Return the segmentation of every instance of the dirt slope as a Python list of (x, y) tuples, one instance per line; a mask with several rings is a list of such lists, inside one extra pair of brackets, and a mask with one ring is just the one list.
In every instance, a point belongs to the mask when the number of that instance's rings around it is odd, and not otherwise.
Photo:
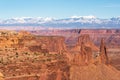
[(108, 66), (104, 64), (100, 64), (98, 65), (90, 64), (92, 65), (84, 66), (72, 66), (70, 70), (70, 80), (120, 80), (120, 72), (118, 71), (114, 68), (113, 67), (108, 65)]

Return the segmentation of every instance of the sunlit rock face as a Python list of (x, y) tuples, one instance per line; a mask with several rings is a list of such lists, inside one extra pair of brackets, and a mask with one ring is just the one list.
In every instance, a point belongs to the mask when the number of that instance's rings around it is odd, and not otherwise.
[(46, 53), (53, 52), (59, 53), (61, 54), (67, 50), (66, 47), (65, 43), (63, 42), (65, 42), (65, 38), (61, 36), (35, 36), (29, 33), (30, 32), (22, 31), (17, 32), (13, 31), (0, 31), (0, 50), (3, 51), (25, 51), (40, 52)]
[[(39, 36), (33, 35), (28, 32), (23, 31), (17, 32), (3, 32), (3, 31), (0, 42), (1, 41), (0, 45), (2, 50), (0, 52), (1, 52), (0, 57), (0, 72), (1, 72), (5, 75), (5, 79), (8, 80), (119, 80), (120, 78), (120, 72), (110, 65), (109, 62), (107, 53), (107, 48), (105, 43), (106, 39), (105, 40), (100, 38), (101, 42), (100, 43), (100, 48), (97, 47), (89, 34), (79, 34), (75, 46), (71, 48), (68, 48), (69, 46), (65, 44), (65, 37), (61, 36)], [(111, 30), (106, 32), (111, 33)], [(2, 78), (0, 75), (0, 80), (2, 80)], [(14, 49), (9, 51), (8, 49)], [(119, 36), (116, 37), (119, 38)]]
[(4, 76), (1, 72), (0, 74), (0, 80), (5, 80), (4, 77)]
[[(74, 51), (76, 51), (77, 49), (78, 53), (73, 55), (75, 56), (73, 61), (74, 61), (76, 62), (74, 63), (79, 62), (77, 63), (82, 65), (85, 64), (89, 64), (93, 62), (93, 52), (95, 52), (99, 51), (98, 47), (96, 46), (95, 45), (90, 39), (89, 35), (87, 34), (83, 35), (82, 35), (78, 37), (78, 41), (76, 45), (73, 50)], [(76, 61), (77, 59), (78, 61)]]
[[(31, 51), (39, 51), (39, 52), (41, 51), (44, 52), (44, 51), (48, 51), (48, 52), (56, 52), (62, 54), (64, 52), (68, 49), (66, 49), (66, 46), (64, 42), (65, 41), (65, 38), (60, 36), (39, 36), (39, 37), (36, 37), (35, 41), (36, 41), (37, 45), (30, 46), (30, 49)], [(32, 48), (35, 48), (35, 49)], [(35, 49), (37, 49), (35, 50)]]
[[(93, 51), (95, 47), (94, 47), (90, 45), (91, 46), (87, 45), (91, 42), (89, 38), (87, 37), (80, 37), (80, 39), (78, 39), (80, 44), (80, 51), (78, 53), (74, 53), (73, 62), (72, 66), (70, 68), (70, 80), (111, 80), (116, 79), (114, 80), (119, 80), (120, 72), (118, 71), (113, 67), (109, 64), (109, 62), (107, 54), (106, 46), (103, 38), (101, 41), (100, 49), (96, 50), (99, 52), (99, 55), (94, 57), (93, 54), (94, 53), (96, 52), (94, 51)], [(109, 75), (111, 74), (114, 76)], [(89, 35), (84, 35), (87, 36)], [(91, 77), (92, 76), (94, 77)]]
[(108, 60), (107, 49), (103, 38), (101, 41), (100, 49), (100, 53), (101, 63), (108, 64), (109, 61)]

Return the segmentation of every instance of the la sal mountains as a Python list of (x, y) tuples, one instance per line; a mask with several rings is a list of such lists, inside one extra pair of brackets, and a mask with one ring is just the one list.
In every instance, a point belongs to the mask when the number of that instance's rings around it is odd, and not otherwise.
[(46, 29), (54, 29), (52, 28), (57, 29), (76, 29), (74, 28), (81, 29), (119, 29), (120, 27), (120, 17), (115, 17), (107, 19), (99, 18), (98, 18), (94, 16), (72, 16), (72, 17), (60, 19), (53, 18), (49, 18), (35, 17), (36, 18), (30, 17), (26, 17), (16, 18), (4, 19), (0, 19), (0, 29), (12, 29), (16, 30), (20, 29), (31, 30)]

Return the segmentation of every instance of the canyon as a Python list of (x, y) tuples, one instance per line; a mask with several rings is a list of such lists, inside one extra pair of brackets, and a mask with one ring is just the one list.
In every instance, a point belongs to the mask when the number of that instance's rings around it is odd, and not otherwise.
[(0, 76), (0, 80), (119, 80), (120, 78), (120, 62), (120, 50), (119, 52), (120, 46), (120, 41), (119, 43), (120, 37), (120, 30), (111, 29), (111, 30), (104, 29), (102, 30), (95, 30), (79, 29), (63, 30), (59, 30), (55, 29), (57, 30), (48, 30), (28, 31), (16, 31), (4, 30), (0, 30), (0, 70), (1, 74)]

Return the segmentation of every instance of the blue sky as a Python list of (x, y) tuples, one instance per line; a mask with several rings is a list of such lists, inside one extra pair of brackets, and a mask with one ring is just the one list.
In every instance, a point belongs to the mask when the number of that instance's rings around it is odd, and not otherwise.
[(120, 16), (120, 0), (0, 0), (0, 18), (3, 19), (17, 17), (47, 17), (62, 18), (66, 18), (72, 16), (84, 16), (93, 15), (100, 18), (107, 18)]

